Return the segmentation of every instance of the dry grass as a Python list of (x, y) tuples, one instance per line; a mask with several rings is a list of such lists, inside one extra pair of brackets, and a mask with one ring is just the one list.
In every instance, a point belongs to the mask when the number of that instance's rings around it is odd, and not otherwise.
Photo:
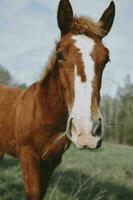
[[(56, 171), (53, 176), (51, 180), (49, 188), (47, 193), (46, 200), (133, 200), (133, 160), (132, 155), (133, 149), (132, 147), (115, 145), (113, 144), (106, 144), (102, 150), (96, 151), (80, 151), (73, 147), (66, 153), (63, 160), (61, 165)], [(6, 156), (3, 161), (0, 161), (0, 200), (24, 200), (24, 195), (22, 183), (20, 167), (18, 161), (8, 156)]]

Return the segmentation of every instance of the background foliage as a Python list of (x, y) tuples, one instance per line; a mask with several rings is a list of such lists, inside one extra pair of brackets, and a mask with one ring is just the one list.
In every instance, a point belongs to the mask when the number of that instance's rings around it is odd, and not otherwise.
[(7, 69), (5, 69), (0, 63), (0, 84), (4, 84), (9, 85), (14, 87), (25, 88), (26, 86), (26, 84), (25, 83), (21, 84), (16, 82), (13, 77)]
[(116, 96), (113, 98), (112, 98), (109, 96), (104, 96), (102, 101), (102, 105), (101, 105), (103, 113), (103, 117), (105, 121), (104, 123), (105, 125), (105, 137), (107, 141), (109, 141), (116, 142), (120, 144), (124, 144), (133, 145), (133, 83), (132, 83), (129, 75), (128, 75), (123, 82), (123, 86), (118, 87)]

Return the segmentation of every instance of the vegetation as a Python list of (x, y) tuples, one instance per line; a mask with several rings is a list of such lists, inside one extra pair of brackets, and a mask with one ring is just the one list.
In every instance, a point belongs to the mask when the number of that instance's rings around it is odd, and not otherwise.
[(0, 66), (0, 83), (2, 84), (6, 84), (10, 85), (12, 81), (12, 77), (10, 73), (9, 74), (8, 70), (6, 70), (1, 64)]
[[(133, 200), (133, 161), (132, 157), (133, 147), (123, 146), (111, 144), (106, 143), (102, 150), (92, 151), (87, 150), (81, 151), (77, 150), (73, 145), (69, 150), (64, 156), (62, 163), (57, 169), (52, 178), (50, 184), (47, 194), (46, 199), (49, 200)], [(18, 161), (8, 156), (6, 156), (3, 161), (0, 162), (0, 200), (24, 200), (24, 194), (23, 190), (20, 166)]]
[(107, 141), (111, 141), (116, 142), (120, 144), (124, 144), (133, 145), (133, 99), (133, 84), (131, 81), (130, 76), (127, 76), (124, 82), (123, 86), (118, 88), (116, 97), (115, 98), (111, 98), (110, 96), (103, 97), (102, 107), (105, 123), (105, 132), (106, 132), (105, 136), (107, 140)]
[(22, 84), (15, 82), (12, 76), (8, 70), (6, 69), (1, 65), (0, 66), (0, 84), (4, 84), (14, 86), (12, 87), (26, 88), (26, 84), (22, 83)]

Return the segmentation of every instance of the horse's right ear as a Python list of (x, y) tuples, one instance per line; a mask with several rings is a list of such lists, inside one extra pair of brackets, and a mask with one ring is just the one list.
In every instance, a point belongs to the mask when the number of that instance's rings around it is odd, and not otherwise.
[(62, 36), (69, 32), (71, 23), (73, 19), (73, 10), (71, 5), (69, 1), (70, 0), (60, 0), (59, 6), (58, 7), (58, 11), (57, 15), (58, 25), (61, 31), (61, 34)]

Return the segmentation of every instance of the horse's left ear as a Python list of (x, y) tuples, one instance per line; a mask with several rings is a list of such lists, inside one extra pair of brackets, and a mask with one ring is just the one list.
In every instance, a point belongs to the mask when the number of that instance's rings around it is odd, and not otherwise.
[(105, 33), (104, 36), (106, 36), (109, 32), (113, 24), (115, 15), (115, 5), (113, 1), (112, 1), (109, 6), (105, 11), (100, 19), (100, 20), (102, 23), (102, 27)]
[(73, 19), (73, 10), (71, 5), (69, 1), (70, 0), (60, 0), (59, 6), (58, 7), (58, 11), (57, 15), (58, 25), (61, 31), (61, 34), (62, 36), (69, 32), (70, 26)]

